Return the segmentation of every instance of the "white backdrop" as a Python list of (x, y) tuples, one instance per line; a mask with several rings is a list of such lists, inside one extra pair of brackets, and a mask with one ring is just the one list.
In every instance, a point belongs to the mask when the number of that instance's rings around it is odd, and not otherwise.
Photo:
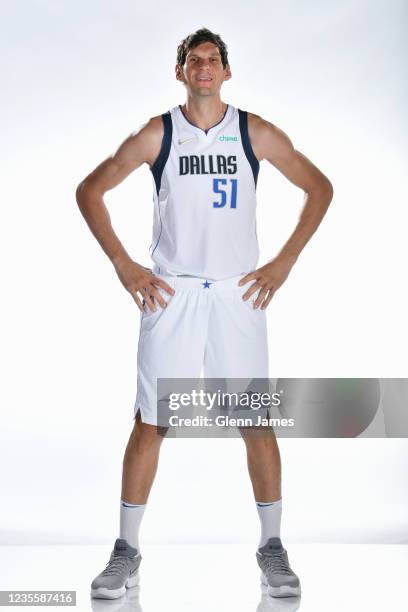
[[(136, 352), (140, 313), (76, 208), (75, 191), (78, 182), (143, 122), (185, 100), (184, 88), (174, 77), (176, 46), (185, 35), (205, 25), (227, 41), (233, 78), (223, 86), (222, 100), (259, 114), (286, 131), (293, 143), (331, 179), (336, 194), (323, 223), (268, 308), (271, 377), (406, 377), (407, 313), (406, 268), (406, 85), (404, 71), (406, 3), (397, 0), (326, 2), (207, 2), (205, 8), (182, 1), (170, 8), (167, 2), (32, 1), (5, 3), (1, 39), (2, 92), (1, 133), (3, 223), (1, 227), (2, 294), (1, 481), (0, 535), (2, 543), (109, 543), (118, 534), (121, 464), (131, 427), (136, 386)], [(299, 540), (355, 542), (407, 542), (407, 440), (281, 440), (285, 536)], [(160, 542), (258, 540), (258, 520), (247, 473), (242, 440), (166, 440), (142, 529), (142, 541)], [(114, 227), (134, 260), (148, 266), (153, 209), (151, 176), (146, 165), (106, 196)], [(303, 204), (303, 194), (270, 165), (262, 161), (258, 186), (258, 233), (261, 249), (260, 266), (274, 256), (292, 231)]]

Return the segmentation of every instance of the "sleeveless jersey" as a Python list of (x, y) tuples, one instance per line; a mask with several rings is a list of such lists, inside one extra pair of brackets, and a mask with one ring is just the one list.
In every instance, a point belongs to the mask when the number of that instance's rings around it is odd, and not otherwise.
[(259, 168), (259, 163), (252, 149), (248, 134), (247, 112), (228, 104), (223, 119), (206, 131), (191, 123), (178, 105), (162, 115), (164, 134), (160, 152), (151, 169), (154, 186), (154, 204), (153, 237), (149, 252), (154, 264), (153, 273), (169, 275), (190, 275), (214, 280), (218, 280), (251, 272), (256, 268), (259, 255), (259, 249), (256, 228), (256, 187)]

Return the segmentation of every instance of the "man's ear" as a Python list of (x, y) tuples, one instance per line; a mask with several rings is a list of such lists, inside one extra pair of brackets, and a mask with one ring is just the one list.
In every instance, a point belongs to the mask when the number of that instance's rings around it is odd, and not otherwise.
[(182, 67), (178, 64), (176, 64), (175, 69), (176, 79), (184, 82), (184, 77)]
[(232, 76), (231, 68), (230, 68), (229, 64), (227, 64), (224, 70), (224, 80), (229, 80)]

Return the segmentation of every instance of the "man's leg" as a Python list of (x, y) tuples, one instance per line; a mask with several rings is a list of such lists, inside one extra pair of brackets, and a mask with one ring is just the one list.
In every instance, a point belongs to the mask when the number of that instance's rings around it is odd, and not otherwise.
[(121, 498), (130, 504), (146, 504), (153, 482), (157, 469), (158, 464), (160, 447), (163, 440), (163, 428), (141, 422), (140, 410), (136, 416), (135, 423), (128, 442), (124, 456), (123, 462)]
[(175, 296), (169, 296), (164, 290), (158, 289), (168, 305), (164, 308), (158, 307), (154, 313), (146, 308), (142, 315), (138, 346), (137, 369), (137, 394), (134, 406), (136, 419), (124, 454), (120, 508), (120, 536), (116, 541), (107, 568), (92, 581), (91, 596), (112, 599), (122, 596), (128, 587), (137, 584), (141, 554), (138, 543), (139, 528), (157, 469), (161, 444), (168, 428), (156, 426), (158, 422), (162, 424), (157, 408), (157, 381), (161, 378), (177, 379), (199, 377), (204, 355), (206, 332), (207, 309), (203, 307), (201, 298), (202, 286), (201, 279), (171, 277), (161, 277), (176, 290)]
[(167, 430), (142, 422), (140, 411), (138, 411), (132, 432), (129, 439), (123, 460), (122, 489), (120, 505), (120, 537), (116, 539), (109, 561), (105, 569), (91, 582), (91, 596), (96, 598), (111, 599), (119, 598), (126, 592), (126, 588), (136, 586), (139, 582), (139, 568), (142, 558), (139, 547), (138, 536), (139, 529), (144, 510), (157, 469), (159, 453), (164, 434)]
[(301, 592), (300, 581), (289, 565), (287, 550), (283, 547), (280, 536), (280, 529), (282, 509), (281, 490), (281, 463), (279, 449), (273, 428), (252, 427), (252, 428), (239, 428), (246, 445), (248, 468), (251, 480), (261, 525), (261, 535), (257, 553), (258, 564), (262, 571), (261, 581), (268, 590), (269, 594), (275, 597), (299, 596)]
[(166, 430), (162, 428), (142, 422), (140, 410), (138, 411), (133, 429), (128, 442), (123, 461), (121, 502), (120, 507), (120, 538), (124, 539), (133, 547), (139, 550), (139, 530), (149, 495), (157, 469), (161, 444)]
[[(250, 384), (249, 389), (255, 391), (252, 387), (252, 380), (263, 387), (267, 383), (269, 374), (266, 312), (259, 309), (253, 309), (251, 302), (242, 300), (243, 294), (247, 291), (248, 285), (238, 286), (239, 276), (212, 283), (213, 306), (209, 323), (204, 369), (206, 378), (223, 378), (232, 380), (231, 386), (233, 391), (241, 391), (240, 386)], [(239, 428), (247, 449), (248, 467), (261, 524), (261, 542), (265, 542), (256, 552), (257, 561), (262, 571), (262, 579), (270, 588), (270, 594), (279, 597), (300, 594), (300, 582), (289, 566), (286, 550), (282, 546), (280, 536), (281, 502), (281, 468), (280, 455), (275, 435), (271, 428), (253, 428)], [(257, 433), (252, 430), (258, 429)]]
[(252, 427), (254, 428), (241, 428), (240, 430), (246, 445), (248, 469), (252, 484), (255, 499), (262, 502), (279, 500), (281, 497), (281, 462), (279, 450), (276, 438), (273, 430)]
[[(204, 356), (208, 309), (201, 296), (203, 291), (201, 279), (193, 277), (178, 277), (161, 276), (176, 292), (171, 297), (162, 289), (158, 289), (168, 306), (164, 309), (157, 305), (157, 311), (151, 313), (146, 307), (141, 319), (137, 364), (137, 394), (134, 406), (136, 421), (125, 452), (123, 467), (120, 518), (120, 537), (127, 540), (133, 547), (138, 548), (138, 535), (139, 527), (157, 469), (160, 447), (168, 428), (156, 424), (166, 425), (166, 412), (162, 414), (159, 407), (157, 383), (161, 379), (179, 380), (183, 378), (199, 379)], [(160, 393), (165, 393), (161, 387)]]
[(247, 455), (247, 464), (261, 525), (261, 534), (258, 548), (264, 546), (271, 537), (280, 538), (280, 528), (282, 508), (281, 491), (281, 460), (277, 441), (273, 429), (258, 427), (239, 429), (246, 445)]

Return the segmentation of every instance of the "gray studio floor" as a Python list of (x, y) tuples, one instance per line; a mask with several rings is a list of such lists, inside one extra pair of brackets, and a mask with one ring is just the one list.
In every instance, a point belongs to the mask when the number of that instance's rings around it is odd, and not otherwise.
[[(75, 590), (77, 594), (77, 611), (103, 610), (129, 612), (228, 612), (246, 612), (281, 611), (326, 612), (402, 610), (406, 601), (406, 578), (408, 571), (408, 546), (396, 545), (288, 544), (289, 556), (293, 568), (301, 578), (303, 591), (300, 602), (291, 598), (285, 600), (273, 599), (261, 591), (258, 569), (252, 548), (246, 545), (144, 545), (140, 587), (129, 589), (121, 599), (111, 601), (90, 599), (89, 588), (91, 579), (106, 566), (111, 546), (1, 546), (1, 590)], [(47, 606), (48, 610), (61, 609)]]

